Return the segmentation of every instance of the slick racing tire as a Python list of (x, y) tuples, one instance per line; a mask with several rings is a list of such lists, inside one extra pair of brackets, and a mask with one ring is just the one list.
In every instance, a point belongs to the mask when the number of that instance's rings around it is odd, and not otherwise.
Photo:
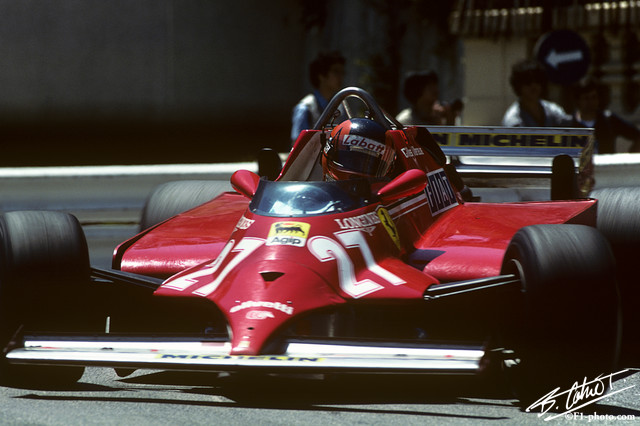
[[(76, 323), (88, 324), (89, 317), (80, 317), (83, 305), (80, 301), (90, 282), (90, 266), (87, 244), (82, 228), (75, 217), (66, 213), (43, 211), (14, 211), (0, 215), (0, 343), (3, 349), (17, 342), (12, 341), (19, 330), (26, 331), (37, 328), (41, 331), (57, 331)], [(0, 354), (0, 381), (11, 384), (64, 384), (75, 383), (83, 375), (84, 367), (67, 367), (12, 365)]]
[(597, 228), (608, 240), (616, 259), (618, 280), (622, 297), (622, 308), (625, 328), (622, 353), (624, 363), (637, 363), (640, 359), (640, 341), (637, 337), (640, 332), (640, 312), (637, 308), (637, 302), (640, 298), (640, 285), (638, 285), (637, 272), (638, 255), (640, 251), (640, 187), (621, 187), (617, 188), (604, 188), (593, 191), (590, 196), (598, 200), (597, 215)]
[(640, 200), (640, 187), (622, 187), (616, 188), (597, 189), (589, 196), (598, 200), (597, 215), (597, 227), (610, 243), (618, 262), (624, 262), (624, 266), (630, 266), (637, 258), (637, 250), (640, 246)]
[(528, 404), (542, 397), (557, 387), (568, 391), (574, 382), (582, 383), (583, 379), (591, 380), (599, 376), (613, 373), (619, 353), (621, 331), (619, 297), (615, 276), (615, 262), (606, 239), (594, 228), (581, 225), (538, 225), (522, 228), (513, 237), (506, 252), (501, 273), (513, 273), (520, 277), (521, 287), (504, 306), (506, 316), (501, 320), (500, 339), (505, 349), (504, 364), (508, 382), (521, 403)]
[(145, 203), (140, 220), (140, 231), (144, 230), (168, 219), (176, 215), (209, 201), (224, 192), (232, 190), (230, 183), (227, 181), (218, 181), (192, 180), (190, 181), (180, 181), (168, 182), (158, 186), (152, 192)]

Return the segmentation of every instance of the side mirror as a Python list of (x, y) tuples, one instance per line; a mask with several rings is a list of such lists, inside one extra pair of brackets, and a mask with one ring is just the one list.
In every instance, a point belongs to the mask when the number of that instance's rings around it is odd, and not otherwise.
[(276, 180), (280, 173), (282, 169), (282, 163), (280, 158), (277, 152), (270, 148), (263, 148), (259, 153), (257, 158), (258, 168), (258, 176), (266, 176), (267, 179), (272, 181)]
[(231, 177), (230, 182), (233, 188), (238, 192), (248, 198), (251, 199), (254, 195), (257, 189), (260, 179), (258, 175), (248, 170), (237, 170)]
[(427, 184), (427, 176), (424, 171), (417, 169), (411, 169), (401, 174), (394, 179), (379, 190), (377, 194), (381, 201), (385, 204), (395, 201), (402, 198), (417, 194), (425, 189)]

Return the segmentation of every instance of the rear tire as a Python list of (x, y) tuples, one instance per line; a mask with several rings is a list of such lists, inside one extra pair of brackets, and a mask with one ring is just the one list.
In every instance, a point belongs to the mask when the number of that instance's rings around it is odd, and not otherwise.
[[(640, 247), (640, 187), (620, 187), (595, 190), (589, 196), (598, 200), (597, 227), (608, 240), (616, 254), (626, 254), (623, 250), (627, 248), (633, 249)], [(635, 253), (630, 253), (636, 259)]]
[(193, 180), (189, 181), (180, 181), (168, 182), (158, 186), (152, 192), (146, 202), (141, 216), (140, 225), (140, 231), (144, 230), (168, 219), (176, 215), (209, 201), (226, 191), (230, 191), (232, 189), (228, 181), (220, 181)]
[[(48, 327), (43, 331), (62, 329), (72, 324), (89, 322), (87, 317), (78, 317), (85, 306), (80, 299), (90, 283), (90, 268), (88, 248), (82, 228), (74, 216), (58, 212), (36, 211), (15, 211), (0, 215), (0, 342), (4, 349), (19, 328)], [(85, 367), (66, 367), (11, 365), (0, 354), (0, 381), (8, 383), (28, 384), (41, 383), (65, 384), (74, 383), (82, 376)]]
[(506, 305), (507, 315), (502, 321), (500, 340), (505, 348), (513, 350), (513, 356), (505, 364), (505, 371), (513, 391), (524, 405), (540, 398), (558, 386), (563, 390), (568, 390), (574, 382), (613, 372), (618, 356), (620, 340), (620, 320), (619, 297), (616, 284), (614, 260), (606, 240), (596, 229), (581, 225), (536, 225), (523, 228), (515, 234), (504, 257), (502, 272), (519, 274), (522, 282), (520, 292), (513, 295), (513, 303)]
[(617, 262), (617, 276), (622, 296), (622, 307), (625, 329), (622, 352), (622, 361), (625, 365), (634, 366), (640, 359), (640, 312), (637, 308), (637, 302), (640, 298), (640, 288), (637, 277), (637, 264), (640, 251), (640, 187), (622, 187), (618, 188), (604, 188), (593, 191), (590, 196), (598, 199), (597, 222), (597, 228), (606, 237), (610, 244)]

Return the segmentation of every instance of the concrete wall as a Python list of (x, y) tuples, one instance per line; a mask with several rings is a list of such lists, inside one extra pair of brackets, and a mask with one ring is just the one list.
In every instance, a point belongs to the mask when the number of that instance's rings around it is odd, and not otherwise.
[[(320, 49), (340, 49), (348, 60), (345, 85), (392, 87), (384, 107), (392, 113), (407, 105), (398, 90), (398, 103), (394, 97), (405, 71), (432, 68), (440, 74), (443, 99), (450, 100), (462, 96), (461, 42), (443, 37), (436, 29), (416, 17), (401, 15), (392, 18), (408, 27), (398, 54), (389, 51), (384, 26), (390, 19), (367, 0), (312, 2), (296, 0), (241, 0), (0, 0), (0, 131), (5, 149), (0, 165), (88, 164), (248, 160), (260, 146), (288, 149), (291, 112), (297, 101), (311, 90), (306, 67)], [(303, 13), (312, 11), (324, 13), (324, 26), (304, 28)], [(389, 61), (394, 56), (389, 74), (381, 77), (372, 70), (380, 59)]]
[(465, 103), (462, 124), (467, 125), (492, 126), (500, 125), (506, 109), (517, 99), (509, 84), (510, 71), (512, 64), (527, 57), (525, 39), (496, 40), (488, 39), (466, 39), (464, 45), (464, 55), (463, 59), (464, 73)]
[(402, 82), (407, 72), (423, 70), (433, 70), (439, 75), (439, 92), (441, 101), (450, 103), (455, 100), (464, 98), (464, 50), (462, 41), (456, 37), (450, 37), (444, 34), (435, 26), (420, 20), (416, 17), (411, 17), (403, 39), (401, 71), (400, 73), (401, 79), (399, 86), (399, 110), (408, 107), (409, 103), (402, 95)]
[[(463, 39), (464, 53), (461, 57), (464, 69), (463, 73), (465, 106), (462, 125), (499, 125), (505, 110), (517, 99), (508, 82), (512, 65), (519, 60), (531, 57), (535, 39), (530, 36), (513, 36), (509, 37), (481, 38), (467, 37)], [(628, 52), (624, 49), (634, 49), (625, 45), (624, 32), (614, 32), (608, 31), (601, 34), (596, 31), (579, 33), (587, 42), (592, 52), (592, 60), (596, 53), (596, 36), (600, 35), (605, 46), (601, 47), (606, 55), (606, 59), (600, 65), (592, 62), (588, 73), (601, 75), (601, 81), (609, 90), (609, 100), (608, 109), (640, 127), (640, 107), (625, 105), (625, 100), (629, 95), (637, 101), (640, 97), (638, 93), (638, 85), (640, 81), (640, 74), (634, 73), (630, 80), (628, 76), (631, 70), (640, 70), (640, 60), (636, 60), (630, 68), (623, 58), (634, 54), (635, 50)], [(564, 107), (568, 113), (573, 112), (574, 107), (572, 103), (570, 87), (549, 84), (548, 98)], [(615, 145), (618, 152), (628, 151), (631, 142), (619, 137)], [(638, 31), (634, 29), (636, 37), (640, 38)], [(630, 82), (634, 82), (637, 86), (629, 86)]]
[(0, 0), (0, 121), (4, 150), (0, 165), (93, 164), (121, 163), (226, 161), (240, 154), (250, 157), (262, 146), (289, 146), (290, 115), (293, 105), (303, 96), (301, 89), (306, 78), (305, 33), (301, 24), (299, 2), (295, 0), (260, 1), (169, 0)]
[(0, 5), (0, 55), (3, 59), (0, 69), (0, 114), (30, 118), (46, 115), (75, 114), (98, 116), (134, 114), (150, 117), (163, 117), (170, 114), (237, 115), (262, 114), (274, 116), (287, 112), (300, 95), (298, 82), (304, 78), (297, 65), (300, 61), (305, 41), (299, 21), (299, 12), (296, 0), (279, 0), (274, 3), (255, 0), (237, 2), (205, 0), (1, 0)]

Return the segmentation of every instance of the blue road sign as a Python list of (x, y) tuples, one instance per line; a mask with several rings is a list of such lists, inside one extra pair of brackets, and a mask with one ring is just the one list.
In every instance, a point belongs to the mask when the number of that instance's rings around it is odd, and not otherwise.
[(576, 82), (586, 75), (590, 65), (591, 57), (589, 48), (586, 42), (580, 35), (573, 31), (567, 30), (556, 30), (543, 35), (537, 42), (534, 50), (534, 54), (538, 61), (542, 63), (547, 71), (548, 77), (551, 82), (563, 85), (569, 85)]

